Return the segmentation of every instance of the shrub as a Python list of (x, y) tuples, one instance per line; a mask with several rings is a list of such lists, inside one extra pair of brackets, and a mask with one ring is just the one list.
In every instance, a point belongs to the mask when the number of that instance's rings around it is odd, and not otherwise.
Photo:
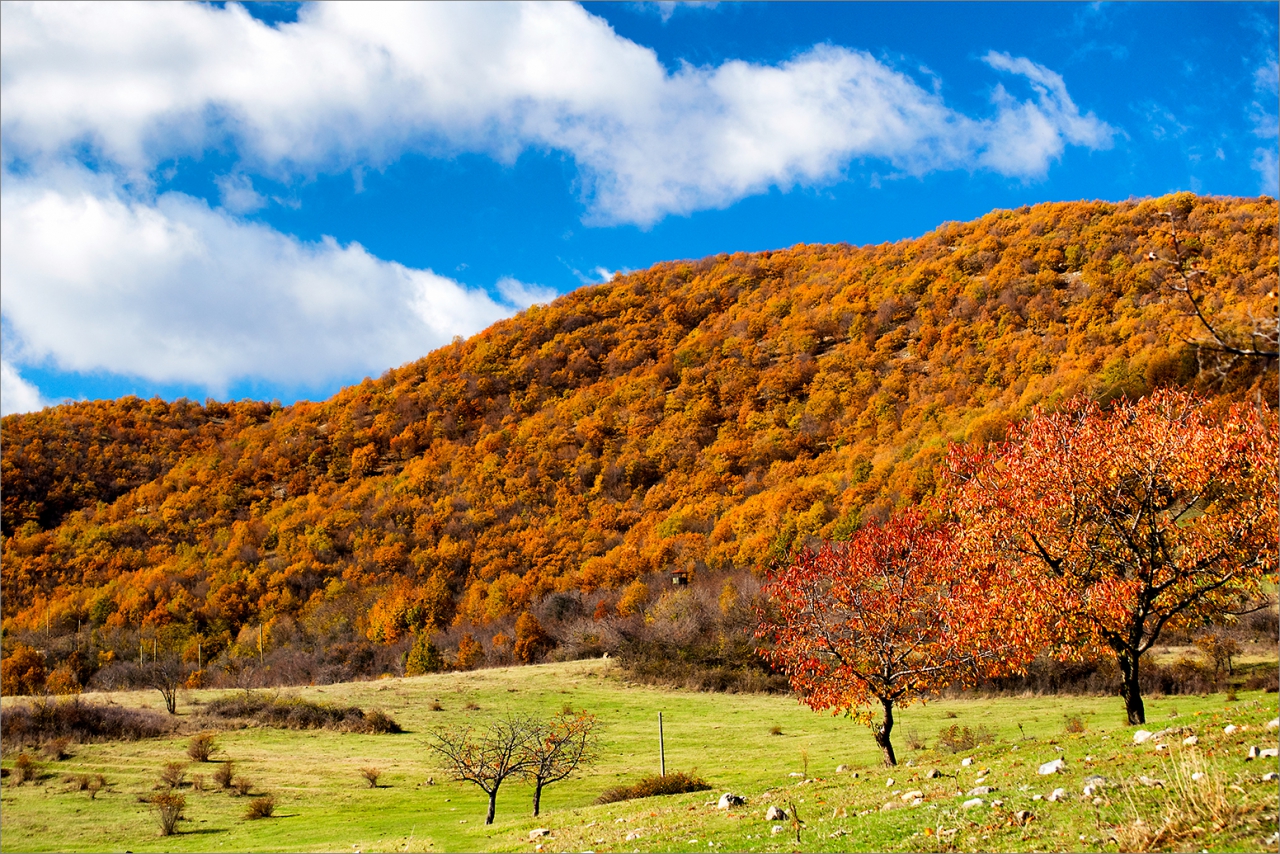
[(480, 710), (480, 706), (473, 701), (469, 701), (463, 706), (464, 710), (471, 711), (476, 711)]
[(193, 790), (201, 792), (205, 791), (206, 787), (206, 777), (202, 774), (194, 774), (191, 783)]
[(161, 783), (171, 789), (180, 787), (184, 781), (186, 765), (180, 762), (170, 762), (165, 765), (160, 774)]
[(435, 712), (443, 711), (444, 709), (443, 704), (438, 700), (432, 700), (428, 705), (428, 710)]
[(98, 792), (108, 784), (103, 774), (96, 774), (88, 782), (86, 789), (89, 793), (91, 799), (95, 799)]
[(924, 737), (915, 729), (908, 729), (905, 734), (905, 742), (908, 749), (915, 751), (920, 751), (925, 749), (926, 745)]
[(783, 735), (783, 731), (780, 725), (772, 725), (769, 730), (769, 734), (773, 736), (779, 736)]
[(1082, 719), (1078, 715), (1066, 716), (1064, 728), (1067, 733), (1085, 733), (1086, 727)]
[(361, 731), (371, 734), (399, 733), (403, 730), (390, 716), (380, 709), (375, 709), (364, 713), (364, 725)]
[(24, 752), (19, 754), (14, 763), (14, 784), (21, 785), (27, 781), (36, 779), (38, 775), (38, 767), (34, 759), (28, 754)]
[(231, 788), (234, 777), (233, 762), (229, 759), (220, 764), (218, 768), (213, 774), (213, 781), (223, 789)]
[(378, 784), (377, 782), (381, 774), (381, 769), (374, 767), (367, 767), (360, 769), (360, 774), (367, 781), (370, 788), (377, 788)]
[(164, 792), (152, 796), (150, 800), (152, 806), (157, 812), (162, 836), (169, 836), (174, 834), (177, 823), (182, 817), (182, 813), (185, 808), (185, 799), (182, 795), (171, 792)]
[(264, 818), (270, 818), (273, 814), (276, 803), (274, 796), (270, 795), (260, 797), (256, 798), (250, 802), (244, 816), (246, 819), (253, 820)]
[(246, 796), (251, 793), (253, 786), (253, 782), (241, 775), (237, 775), (232, 782), (232, 787), (236, 792), (238, 796)]
[(937, 748), (952, 753), (970, 750), (982, 743), (991, 743), (995, 740), (992, 732), (984, 727), (971, 728), (954, 724), (939, 731)]
[(608, 789), (597, 798), (596, 803), (605, 804), (634, 799), (709, 790), (710, 786), (704, 779), (681, 772), (675, 772), (664, 776), (652, 775), (644, 778), (635, 784)]
[(215, 747), (215, 736), (211, 733), (201, 733), (192, 737), (188, 745), (187, 752), (189, 758), (196, 762), (208, 762), (211, 754)]
[(78, 696), (59, 700), (40, 699), (31, 704), (21, 703), (0, 710), (0, 730), (5, 744), (38, 744), (62, 738), (78, 743), (106, 740), (135, 740), (157, 737), (171, 731), (174, 725), (165, 715), (149, 710), (86, 702)]
[(42, 751), (47, 759), (54, 761), (62, 761), (70, 756), (68, 749), (70, 740), (67, 737), (63, 736), (45, 742)]

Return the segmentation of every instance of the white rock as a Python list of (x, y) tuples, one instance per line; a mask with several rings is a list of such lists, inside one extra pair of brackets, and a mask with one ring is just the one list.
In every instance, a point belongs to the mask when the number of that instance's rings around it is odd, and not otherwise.
[(923, 804), (923, 797), (919, 798), (915, 798), (911, 803), (912, 806), (919, 806)]
[(1104, 803), (1104, 799), (1100, 796), (1096, 796), (1092, 799), (1091, 803), (1096, 806)]
[(1145, 775), (1140, 775), (1138, 779), (1141, 784), (1148, 787), (1159, 788), (1164, 788), (1164, 781), (1155, 778), (1151, 778)]
[(633, 841), (640, 838), (642, 835), (642, 833), (638, 831), (631, 831), (626, 835), (625, 840), (628, 841)]
[(892, 787), (893, 786), (895, 781), (894, 778), (887, 778), (886, 783), (886, 788)]
[(537, 828), (529, 832), (529, 838), (531, 841), (543, 837), (549, 836), (551, 832), (549, 828)]
[(934, 768), (929, 770), (924, 776), (929, 779), (939, 778), (941, 774), (938, 769)]
[(968, 792), (969, 797), (978, 796), (983, 796), (991, 794), (996, 788), (989, 786), (976, 786)]
[(965, 801), (962, 805), (962, 809), (966, 810), (983, 805), (984, 801), (980, 798), (975, 798)]
[(1250, 746), (1246, 756), (1245, 761), (1251, 761), (1259, 757), (1258, 750), (1256, 746)]
[(1144, 730), (1138, 730), (1133, 735), (1133, 744), (1141, 744), (1151, 739), (1154, 733)]
[(787, 819), (787, 813), (782, 809), (775, 805), (771, 805), (765, 813), (765, 821), (781, 821)]
[(1239, 731), (1239, 727), (1234, 724), (1230, 724), (1223, 728), (1224, 735), (1231, 735), (1238, 731)]
[(774, 825), (771, 829), (771, 835), (777, 835), (784, 832), (785, 828), (780, 825)]
[(717, 805), (719, 809), (727, 809), (745, 804), (745, 799), (738, 795), (730, 792), (726, 792), (721, 796)]
[(982, 785), (985, 781), (985, 776), (980, 776), (975, 779), (975, 784)]
[(1273, 730), (1280, 729), (1280, 717), (1273, 719), (1266, 725), (1266, 730)]
[(994, 808), (1003, 807), (1004, 803), (1003, 800), (997, 799), (992, 801), (992, 807)]
[(1266, 748), (1259, 751), (1259, 758), (1276, 758), (1280, 757), (1280, 749), (1274, 748)]
[(1167, 745), (1163, 744), (1157, 744), (1154, 749), (1159, 752), (1167, 750)]
[(1038, 774), (1044, 776), (1051, 775), (1062, 772), (1065, 767), (1065, 761), (1060, 758), (1043, 764), (1038, 767)]
[(1042, 794), (1036, 794), (1032, 796), (1032, 801), (1037, 801), (1042, 800), (1043, 796)]
[(1191, 775), (1191, 779), (1197, 782), (1207, 777), (1207, 773), (1200, 771), (1196, 771)]
[(903, 793), (899, 799), (905, 802), (914, 800), (923, 797), (923, 792), (919, 790), (913, 790)]
[(803, 778), (805, 775), (799, 772), (792, 772), (787, 775), (793, 778)]
[(839, 764), (836, 769), (836, 773), (844, 773), (850, 770), (849, 766), (844, 764)]
[(1047, 796), (1047, 800), (1051, 802), (1056, 802), (1066, 797), (1065, 789), (1061, 788), (1056, 788)]
[(965, 757), (961, 762), (962, 767), (967, 767), (973, 764), (974, 760), (972, 757)]
[(1096, 791), (1094, 786), (1090, 785), (1085, 785), (1082, 790), (1082, 794), (1086, 797), (1090, 798), (1094, 796)]
[(1271, 782), (1277, 780), (1278, 777), (1280, 777), (1276, 772), (1268, 772), (1262, 776), (1262, 782)]
[(1195, 746), (1198, 742), (1198, 736), (1192, 735), (1184, 739), (1182, 743), (1185, 746)]

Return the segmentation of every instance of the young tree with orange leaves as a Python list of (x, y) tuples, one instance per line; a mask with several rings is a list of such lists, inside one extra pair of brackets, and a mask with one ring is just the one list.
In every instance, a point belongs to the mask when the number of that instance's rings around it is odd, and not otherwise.
[(1120, 665), (1128, 722), (1146, 722), (1139, 681), (1140, 660), (1167, 627), (1198, 625), (1236, 610), (1277, 567), (1277, 422), (1274, 410), (1235, 405), (1219, 416), (1206, 402), (1179, 390), (1161, 390), (1135, 403), (1122, 401), (1106, 412), (1090, 399), (1075, 398), (1057, 412), (1042, 412), (1011, 428), (1007, 442), (953, 448), (947, 464), (950, 505), (960, 518), (970, 559), (976, 566), (995, 561), (1032, 581), (1043, 591), (1042, 609), (1056, 615), (1058, 653), (1064, 656), (1110, 652)]
[(874, 736), (888, 766), (897, 765), (891, 741), (894, 709), (947, 686), (1018, 669), (1033, 655), (1037, 634), (1017, 619), (1025, 604), (1020, 589), (1004, 583), (991, 572), (970, 572), (963, 568), (952, 527), (930, 525), (922, 511), (913, 508), (878, 525), (863, 526), (848, 543), (826, 543), (817, 550), (804, 548), (783, 568), (772, 573), (765, 589), (774, 610), (764, 613), (757, 636), (772, 642), (759, 653), (789, 678), (792, 687), (812, 709), (854, 714), (871, 724), (871, 712), (857, 711), (878, 701), (884, 714)]

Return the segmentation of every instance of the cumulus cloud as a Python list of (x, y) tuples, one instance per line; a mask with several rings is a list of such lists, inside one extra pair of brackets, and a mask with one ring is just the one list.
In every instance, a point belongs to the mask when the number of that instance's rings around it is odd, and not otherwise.
[(44, 399), (37, 387), (25, 380), (14, 367), (7, 362), (0, 360), (0, 415), (5, 415), (35, 411), (50, 404)]
[(179, 193), (165, 193), (150, 203), (131, 199), (101, 176), (63, 171), (52, 180), (6, 179), (0, 206), (0, 274), (4, 282), (4, 317), (24, 361), (49, 360), (61, 369), (84, 372), (101, 370), (164, 382), (194, 382), (218, 391), (244, 376), (304, 385), (383, 370), (417, 357), (461, 334), (468, 335), (549, 294), (510, 279), (499, 284), (501, 300), (425, 269), (415, 269), (374, 257), (357, 243), (342, 245), (329, 237), (317, 242), (301, 241)]
[(283, 176), (388, 162), (410, 149), (430, 152), (481, 151), (508, 161), (530, 146), (567, 151), (578, 165), (592, 220), (649, 225), (664, 215), (726, 205), (764, 189), (833, 180), (855, 158), (878, 158), (909, 174), (956, 168), (982, 168), (1024, 179), (1040, 177), (1069, 144), (1097, 148), (1110, 144), (1112, 129), (1092, 114), (1080, 114), (1059, 75), (1029, 60), (993, 52), (984, 59), (993, 69), (1027, 79), (1035, 96), (1022, 101), (998, 87), (990, 117), (969, 117), (951, 110), (937, 94), (864, 52), (821, 44), (777, 66), (734, 61), (667, 72), (651, 50), (617, 35), (605, 21), (572, 4), (327, 4), (303, 6), (297, 22), (271, 27), (255, 20), (237, 5), (171, 4), (6, 4), (0, 36), (5, 72), (0, 108), (6, 159), (32, 160), (86, 147), (136, 175), (145, 175), (160, 159), (231, 144), (247, 168)]

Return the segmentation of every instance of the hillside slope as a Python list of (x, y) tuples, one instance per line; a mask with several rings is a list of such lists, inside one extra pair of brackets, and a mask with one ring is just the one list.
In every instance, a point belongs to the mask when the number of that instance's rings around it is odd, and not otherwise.
[(139, 632), (233, 640), (244, 626), (288, 620), (291, 633), (389, 643), (430, 626), (505, 624), (550, 591), (613, 589), (647, 573), (679, 568), (697, 573), (751, 570), (811, 537), (837, 538), (933, 491), (935, 467), (950, 442), (995, 439), (1009, 420), (1082, 391), (1106, 399), (1176, 383), (1225, 399), (1275, 395), (1275, 365), (1243, 360), (1226, 372), (1201, 371), (1193, 341), (1206, 335), (1169, 282), (1168, 211), (1203, 269), (1204, 305), (1221, 328), (1238, 331), (1277, 312), (1277, 206), (1274, 200), (1178, 196), (1137, 202), (1045, 204), (944, 225), (922, 238), (877, 246), (810, 246), (662, 264), (563, 296), (321, 402), (284, 407), (123, 401), (73, 404), (4, 419), (4, 634), (98, 629), (98, 644), (135, 650)]

